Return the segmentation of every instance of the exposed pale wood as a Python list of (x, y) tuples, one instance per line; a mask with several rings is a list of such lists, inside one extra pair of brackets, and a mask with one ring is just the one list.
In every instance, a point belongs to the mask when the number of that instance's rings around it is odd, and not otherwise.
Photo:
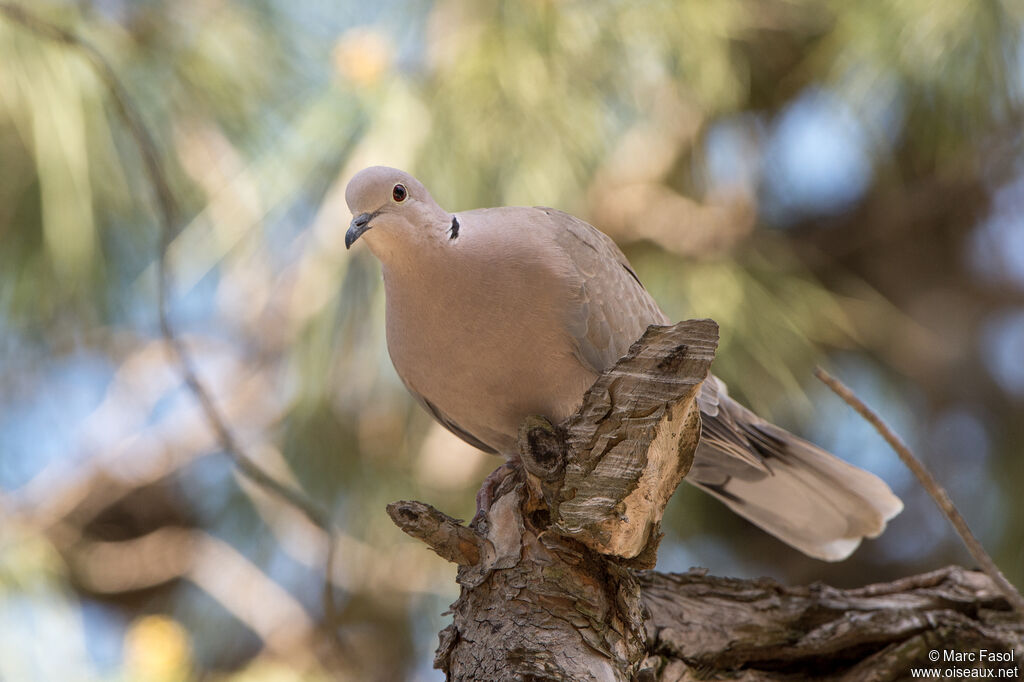
[(653, 539), (668, 500), (690, 468), (700, 432), (700, 417), (695, 398), (713, 360), (718, 338), (718, 327), (712, 320), (697, 320), (666, 327), (651, 326), (623, 359), (603, 374), (585, 395), (582, 407), (566, 424), (567, 459), (562, 495), (553, 519), (558, 529), (601, 553), (626, 558), (637, 557)]

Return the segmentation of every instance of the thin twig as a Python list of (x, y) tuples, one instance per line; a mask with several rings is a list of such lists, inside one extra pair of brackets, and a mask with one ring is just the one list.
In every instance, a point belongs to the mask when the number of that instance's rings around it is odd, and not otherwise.
[(948, 494), (902, 440), (896, 435), (880, 417), (840, 381), (818, 366), (814, 371), (816, 377), (824, 383), (873, 426), (880, 435), (887, 441), (929, 494), (954, 528), (976, 562), (993, 581), (1014, 608), (1024, 615), (1024, 597), (1005, 577), (971, 530)]
[(331, 588), (334, 541), (333, 526), (329, 514), (302, 492), (277, 480), (256, 463), (246, 452), (225, 416), (217, 406), (211, 392), (200, 378), (190, 355), (171, 322), (168, 310), (168, 292), (172, 289), (171, 276), (167, 263), (167, 252), (176, 232), (180, 211), (163, 166), (153, 137), (112, 66), (99, 50), (78, 35), (44, 19), (16, 4), (0, 2), (0, 14), (38, 37), (62, 44), (84, 56), (109, 92), (118, 115), (126, 127), (139, 152), (158, 207), (160, 246), (157, 263), (158, 277), (157, 307), (161, 333), (177, 361), (183, 380), (199, 404), (222, 449), (232, 460), (241, 473), (259, 486), (298, 510), (328, 535), (328, 549), (325, 596), (325, 611), (330, 615), (336, 612)]

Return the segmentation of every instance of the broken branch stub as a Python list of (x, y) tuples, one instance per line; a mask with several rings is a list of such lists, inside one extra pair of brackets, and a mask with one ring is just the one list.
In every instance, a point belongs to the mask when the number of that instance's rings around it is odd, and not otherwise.
[(387, 512), (397, 526), (407, 534), (425, 543), (440, 556), (450, 562), (463, 566), (472, 566), (480, 563), (482, 554), (487, 552), (490, 548), (487, 541), (468, 527), (461, 525), (461, 521), (451, 517), (431, 506), (420, 502), (410, 501), (398, 501), (387, 505)]
[(556, 428), (536, 418), (527, 421), (520, 433), (520, 452), (531, 482), (549, 507), (554, 528), (601, 554), (632, 560), (638, 566), (653, 566), (659, 534), (658, 529), (667, 502), (688, 471), (700, 436), (700, 414), (696, 399), (714, 357), (718, 339), (718, 325), (712, 320), (689, 320), (670, 326), (651, 326), (616, 365), (603, 373), (588, 391), (578, 412)]

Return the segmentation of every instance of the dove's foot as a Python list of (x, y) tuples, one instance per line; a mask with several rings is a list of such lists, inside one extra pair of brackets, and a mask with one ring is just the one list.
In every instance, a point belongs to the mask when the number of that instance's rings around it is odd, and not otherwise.
[(520, 464), (518, 457), (507, 461), (489, 474), (484, 480), (481, 487), (476, 496), (476, 513), (470, 525), (475, 526), (485, 517), (492, 505), (502, 484), (511, 476), (515, 474), (517, 468)]

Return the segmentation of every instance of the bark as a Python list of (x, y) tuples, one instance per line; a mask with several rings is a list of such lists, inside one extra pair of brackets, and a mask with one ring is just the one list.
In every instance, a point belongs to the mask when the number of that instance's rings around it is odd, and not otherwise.
[[(656, 679), (668, 681), (728, 679), (732, 680), (785, 681), (810, 679), (877, 682), (910, 679), (912, 668), (965, 668), (971, 665), (943, 660), (958, 653), (1007, 652), (1013, 661), (973, 661), (981, 667), (1017, 669), (1016, 679), (1024, 651), (1024, 622), (1013, 610), (986, 574), (952, 566), (934, 572), (844, 591), (821, 584), (787, 588), (770, 579), (744, 580), (710, 577), (699, 571), (674, 575), (646, 572), (638, 576), (647, 613), (648, 651), (655, 657)], [(939, 651), (939, 660), (933, 663), (928, 656), (931, 651)]]
[(533, 416), (521, 426), (519, 441), (521, 462), (499, 468), (488, 480), (484, 508), (469, 527), (421, 502), (395, 502), (387, 510), (397, 525), (458, 566), (457, 580), (463, 591), (452, 607), (453, 623), (442, 631), (434, 664), (452, 680), (796, 680), (800, 679), (891, 680), (908, 678), (912, 666), (933, 667), (927, 656), (932, 649), (1011, 651), (1017, 662), (1024, 654), (1024, 626), (985, 575), (954, 567), (892, 583), (842, 591), (822, 585), (788, 588), (768, 580), (748, 581), (708, 577), (699, 572), (671, 576), (648, 571), (655, 564), (660, 521), (669, 498), (688, 471), (701, 432), (696, 397), (713, 359), (719, 329), (708, 319), (651, 327), (622, 360), (603, 374), (585, 396), (579, 412), (559, 426)]

